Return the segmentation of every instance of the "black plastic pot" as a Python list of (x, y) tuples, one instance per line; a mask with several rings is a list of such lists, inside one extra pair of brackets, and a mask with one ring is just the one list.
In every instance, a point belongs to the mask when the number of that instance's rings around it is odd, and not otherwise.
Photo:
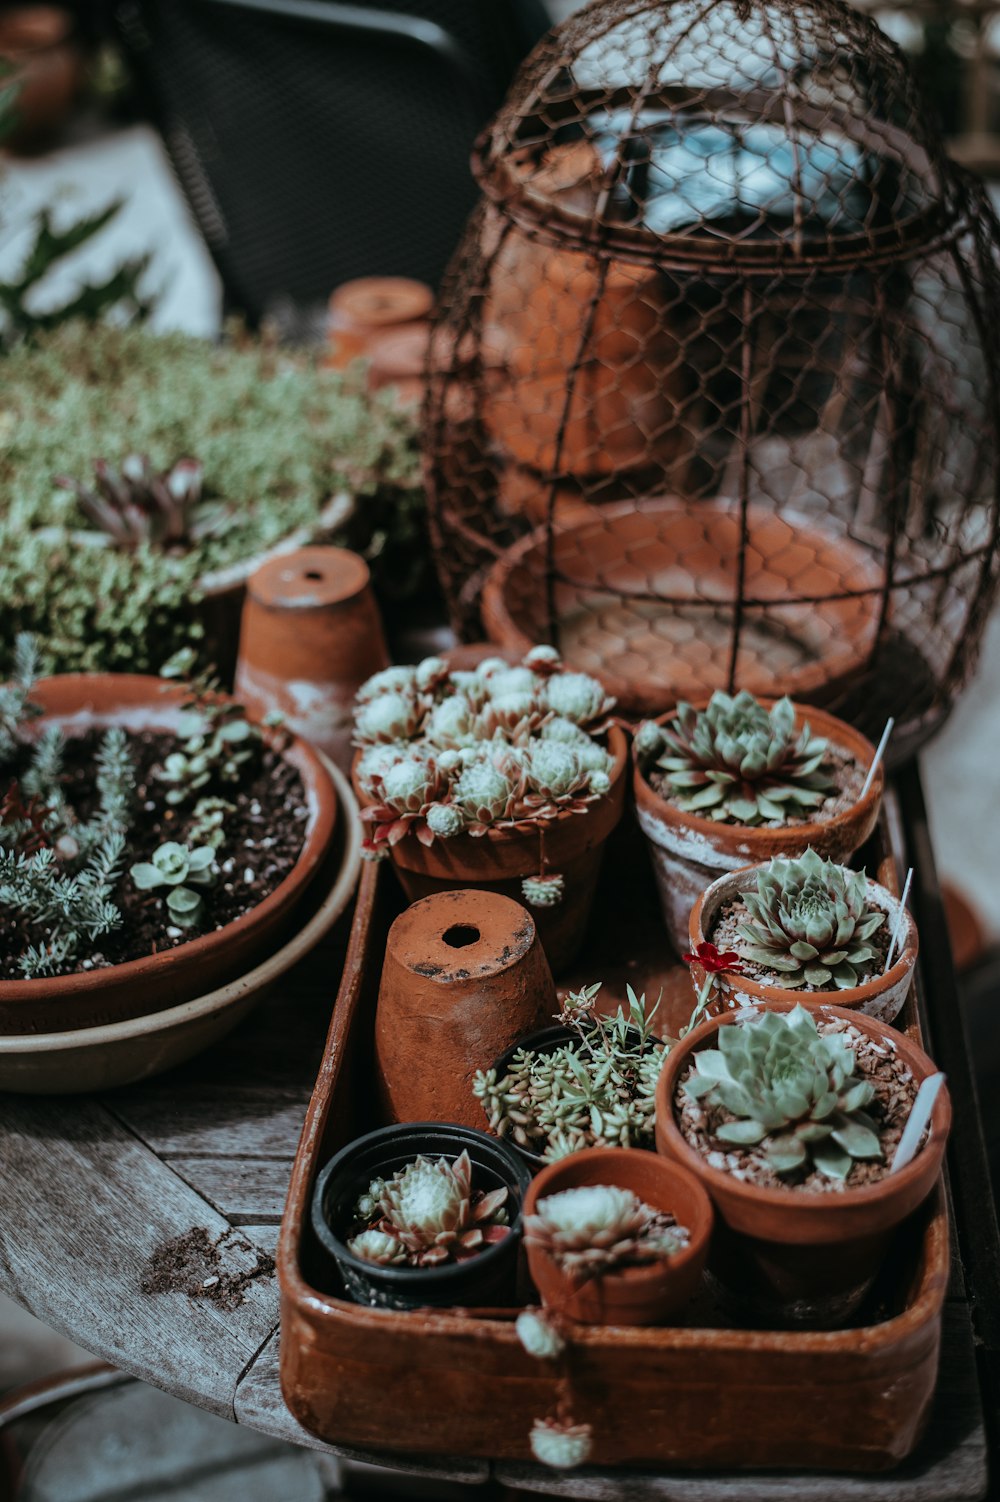
[[(532, 1175), (511, 1148), (492, 1136), (457, 1124), (428, 1122), (399, 1124), (381, 1128), (347, 1144), (319, 1173), (312, 1200), (312, 1226), (321, 1246), (335, 1262), (348, 1293), (355, 1302), (376, 1307), (404, 1310), (424, 1307), (497, 1306), (514, 1299), (521, 1225), (521, 1205)], [(355, 1202), (374, 1178), (387, 1179), (417, 1157), (456, 1159), (467, 1150), (472, 1163), (472, 1188), (489, 1192), (502, 1186), (508, 1189), (510, 1234), (467, 1260), (424, 1268), (383, 1267), (351, 1255), (339, 1233), (350, 1225)]]
[[(493, 1062), (492, 1066), (499, 1081), (509, 1069), (516, 1054), (524, 1048), (539, 1054), (547, 1054), (569, 1043), (580, 1043), (580, 1037), (577, 1031), (561, 1024), (554, 1024), (526, 1035), (517, 1041)], [(508, 1139), (490, 1138), (496, 1141), (502, 1140), (522, 1161), (529, 1169), (532, 1176), (548, 1164), (543, 1156)], [(656, 1044), (662, 1040), (650, 1035), (649, 1044)]]

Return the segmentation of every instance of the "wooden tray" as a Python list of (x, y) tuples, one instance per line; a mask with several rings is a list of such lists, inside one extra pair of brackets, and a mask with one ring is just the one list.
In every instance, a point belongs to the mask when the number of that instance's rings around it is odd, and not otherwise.
[[(855, 1327), (835, 1332), (805, 1333), (732, 1327), (704, 1291), (678, 1326), (651, 1328), (581, 1328), (573, 1353), (573, 1416), (594, 1426), (594, 1466), (656, 1464), (679, 1468), (874, 1471), (892, 1468), (914, 1449), (926, 1421), (937, 1375), (942, 1311), (949, 1271), (949, 1236), (944, 1194), (940, 1184), (934, 1196), (898, 1233), (885, 1268)], [(516, 1337), (512, 1311), (478, 1310), (403, 1313), (371, 1309), (348, 1302), (315, 1243), (309, 1221), (312, 1188), (319, 1169), (347, 1141), (378, 1124), (373, 1088), (372, 1032), (386, 932), (402, 901), (391, 869), (369, 865), (364, 870), (345, 968), (322, 1064), (296, 1156), (278, 1250), (281, 1297), (281, 1386), (288, 1406), (304, 1427), (329, 1443), (416, 1454), (528, 1460), (531, 1423), (555, 1409), (554, 1380), (545, 1367), (524, 1354)], [(616, 1006), (627, 982), (654, 997), (663, 985), (662, 1029), (674, 1033), (690, 1012), (692, 993), (687, 971), (672, 954), (659, 916), (647, 857), (633, 828), (624, 827), (610, 848), (592, 919), (589, 951), (563, 984), (604, 980), (604, 1003)], [(898, 874), (884, 823), (859, 862), (898, 892)], [(913, 992), (897, 1024), (920, 1039)]]

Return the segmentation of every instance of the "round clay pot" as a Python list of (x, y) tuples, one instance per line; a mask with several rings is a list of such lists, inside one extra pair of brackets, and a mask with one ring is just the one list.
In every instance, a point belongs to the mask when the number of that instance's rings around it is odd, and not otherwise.
[[(298, 906), (323, 862), (333, 834), (338, 803), (331, 779), (316, 753), (302, 741), (294, 738), (281, 754), (301, 775), (308, 814), (303, 847), (295, 866), (273, 892), (249, 912), (223, 927), (157, 954), (100, 969), (32, 980), (0, 981), (0, 1035), (60, 1032), (109, 1024), (175, 1007), (202, 995), (248, 971), (292, 931)], [(59, 724), (67, 736), (114, 724), (133, 731), (175, 729), (187, 689), (156, 677), (124, 674), (70, 674), (41, 680), (32, 691), (32, 699), (43, 708), (36, 727)]]
[[(607, 748), (614, 759), (609, 792), (588, 806), (584, 812), (565, 812), (530, 829), (490, 828), (481, 837), (463, 833), (449, 839), (436, 839), (429, 848), (410, 834), (391, 847), (390, 858), (409, 901), (414, 902), (433, 893), (468, 887), (495, 891), (522, 903), (521, 878), (538, 874), (542, 853), (547, 871), (565, 877), (565, 891), (558, 905), (531, 909), (551, 970), (557, 974), (571, 963), (583, 943), (603, 855), (604, 844), (620, 820), (624, 809), (627, 745), (624, 733), (614, 725), (608, 732)], [(371, 803), (357, 782), (355, 757), (354, 788), (362, 808)]]
[[(678, 955), (687, 948), (691, 909), (698, 896), (719, 874), (771, 859), (774, 855), (799, 856), (810, 847), (825, 858), (844, 863), (867, 841), (876, 826), (884, 790), (884, 768), (880, 763), (868, 792), (849, 808), (829, 819), (774, 828), (728, 824), (683, 811), (654, 791), (633, 748), (633, 788), (638, 822), (647, 840), (666, 926)], [(820, 709), (796, 705), (796, 731), (807, 722), (815, 734), (849, 753), (863, 769), (869, 768), (876, 750), (862, 734), (843, 721)], [(660, 724), (670, 721), (676, 711), (672, 710), (658, 719)], [(707, 706), (708, 698), (704, 696), (694, 704), (699, 710)], [(777, 700), (766, 698), (760, 701), (770, 710)]]
[[(514, 1299), (523, 1202), (531, 1178), (526, 1168), (501, 1141), (460, 1125), (419, 1122), (383, 1127), (351, 1142), (333, 1157), (318, 1175), (312, 1199), (312, 1228), (323, 1250), (336, 1265), (350, 1299), (374, 1307), (402, 1310), (424, 1307), (497, 1306)], [(490, 1191), (502, 1186), (508, 1189), (510, 1235), (468, 1260), (425, 1268), (382, 1267), (350, 1254), (339, 1232), (348, 1225), (357, 1199), (375, 1177), (386, 1179), (419, 1156), (456, 1160), (463, 1150), (468, 1151), (473, 1167), (473, 1188)]]
[[(710, 1165), (684, 1138), (675, 1120), (674, 1099), (694, 1051), (714, 1046), (719, 1027), (735, 1024), (735, 1014), (729, 1013), (707, 1021), (671, 1050), (656, 1089), (656, 1138), (658, 1151), (697, 1176), (714, 1202), (724, 1230), (713, 1249), (712, 1270), (737, 1301), (755, 1308), (768, 1322), (830, 1326), (845, 1322), (861, 1304), (887, 1252), (894, 1229), (921, 1205), (938, 1182), (951, 1120), (951, 1103), (946, 1087), (940, 1088), (933, 1110), (929, 1136), (915, 1158), (897, 1173), (860, 1188), (817, 1193), (758, 1187)], [(822, 1004), (817, 1007), (820, 1017), (841, 1018), (903, 1057), (917, 1084), (937, 1071), (934, 1062), (907, 1035), (857, 1011)], [(772, 1002), (773, 1009), (789, 1011), (795, 1003)]]
[[(829, 693), (867, 664), (878, 632), (882, 577), (877, 561), (858, 544), (818, 527), (815, 521), (750, 505), (744, 575), (740, 580), (741, 525), (738, 505), (661, 497), (604, 507), (583, 524), (558, 527), (552, 538), (558, 644), (567, 665), (600, 678), (624, 715), (657, 715), (682, 699), (694, 702), (728, 686), (737, 601), (741, 592), (744, 602), (735, 682), (756, 694), (809, 698)], [(522, 655), (550, 634), (545, 583), (551, 572), (549, 528), (542, 525), (505, 551), (490, 569), (482, 593), (482, 619), (489, 639)]]
[(11, 65), (17, 90), (14, 106), (14, 127), (2, 144), (13, 151), (34, 151), (44, 147), (63, 125), (74, 107), (85, 77), (84, 54), (74, 35), (75, 25), (72, 13), (60, 7), (47, 5), (24, 5), (0, 9), (0, 60)]
[(531, 1182), (523, 1208), (526, 1218), (536, 1213), (540, 1199), (580, 1186), (607, 1185), (628, 1189), (653, 1208), (670, 1213), (691, 1233), (688, 1245), (666, 1261), (616, 1270), (581, 1284), (570, 1277), (543, 1248), (525, 1242), (530, 1275), (546, 1306), (581, 1323), (604, 1325), (648, 1325), (661, 1323), (684, 1307), (698, 1288), (708, 1252), (714, 1213), (708, 1194), (694, 1175), (651, 1152), (635, 1149), (598, 1147), (581, 1151), (547, 1165)]
[[(909, 910), (904, 910), (896, 959), (888, 971), (854, 988), (832, 991), (793, 990), (765, 983), (735, 971), (718, 972), (715, 1009), (779, 1003), (792, 1007), (797, 1001), (812, 1008), (827, 1003), (851, 1011), (857, 1011), (888, 1024), (893, 1022), (903, 1006), (913, 980), (919, 945), (917, 926)], [(697, 946), (706, 940), (718, 910), (739, 893), (755, 891), (759, 864), (717, 878), (697, 899), (690, 914), (689, 933), (691, 953), (697, 953)], [(884, 887), (869, 878), (867, 885), (867, 902), (885, 912), (887, 932), (891, 934), (901, 909), (900, 901)], [(689, 966), (695, 994), (699, 996), (707, 974), (697, 959)]]
[(439, 892), (413, 904), (396, 918), (388, 934), (375, 1021), (375, 1056), (382, 1108), (391, 1121), (440, 1120), (481, 1128), (482, 1110), (472, 1091), (473, 1077), (514, 1041), (552, 1015), (556, 1006), (554, 983), (530, 913), (523, 906), (496, 892), (473, 890)]
[(419, 405), (424, 393), (424, 373), (428, 356), (430, 326), (425, 321), (385, 330), (372, 335), (368, 342), (366, 353), (368, 360), (368, 384), (370, 391), (392, 386), (399, 404), (411, 407)]
[(357, 554), (330, 546), (311, 546), (268, 561), (251, 576), (247, 587), (234, 692), (258, 720), (277, 710), (291, 730), (329, 755), (345, 772), (350, 770), (353, 700), (362, 683), (390, 661), (366, 562)]
[(329, 300), (328, 334), (329, 348), (325, 363), (332, 368), (346, 368), (354, 359), (368, 355), (370, 341), (383, 331), (427, 320), (433, 307), (434, 295), (432, 289), (424, 283), (404, 277), (368, 277), (349, 281), (336, 288)]

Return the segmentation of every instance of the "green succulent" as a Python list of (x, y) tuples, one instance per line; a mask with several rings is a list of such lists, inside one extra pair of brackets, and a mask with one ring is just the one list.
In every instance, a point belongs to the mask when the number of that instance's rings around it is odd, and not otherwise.
[(748, 891), (742, 895), (751, 920), (738, 925), (736, 947), (740, 957), (777, 974), (782, 989), (852, 989), (877, 953), (868, 940), (885, 922), (885, 914), (867, 903), (867, 879), (864, 871), (856, 872), (824, 859), (811, 849), (798, 859), (776, 857), (758, 872), (756, 893)]
[[(755, 826), (769, 820), (785, 820), (790, 815), (806, 815), (820, 804), (835, 785), (824, 768), (828, 754), (828, 741), (813, 735), (807, 723), (796, 733), (794, 706), (786, 696), (769, 711), (747, 690), (733, 697), (718, 691), (703, 711), (681, 702), (673, 720), (660, 730), (662, 752), (655, 763), (665, 774), (666, 789), (682, 810), (717, 820)], [(639, 743), (649, 749), (653, 738), (648, 730)]]
[(580, 1185), (540, 1199), (535, 1214), (525, 1217), (525, 1241), (546, 1251), (568, 1275), (579, 1280), (602, 1275), (624, 1265), (636, 1265), (668, 1258), (680, 1251), (690, 1238), (686, 1228), (676, 1225), (673, 1218), (641, 1201), (632, 1190), (618, 1185)]
[(192, 926), (199, 921), (203, 913), (203, 897), (192, 886), (209, 887), (213, 885), (218, 873), (215, 864), (215, 850), (209, 845), (191, 849), (177, 842), (169, 841), (163, 843), (154, 851), (150, 862), (138, 862), (130, 868), (131, 879), (138, 890), (145, 891), (164, 886), (169, 888), (166, 905), (172, 921), (182, 927)]
[(880, 1160), (883, 1155), (876, 1127), (864, 1109), (875, 1099), (874, 1085), (860, 1074), (854, 1049), (844, 1032), (820, 1032), (813, 1014), (800, 1005), (788, 1012), (765, 1011), (719, 1028), (717, 1049), (703, 1049), (694, 1054), (694, 1070), (682, 1087), (692, 1100), (725, 1113), (725, 1119), (712, 1127), (712, 1135), (721, 1143), (744, 1147), (760, 1147), (767, 1163), (779, 1176), (813, 1168), (830, 1179), (845, 1181), (856, 1160)]
[(357, 1256), (389, 1266), (401, 1262), (417, 1267), (464, 1260), (504, 1238), (509, 1232), (506, 1204), (509, 1195), (505, 1186), (482, 1194), (473, 1190), (471, 1160), (464, 1150), (453, 1162), (443, 1157), (433, 1160), (418, 1156), (387, 1180), (373, 1180), (354, 1207), (355, 1222), (377, 1221), (346, 1241), (349, 1250)]

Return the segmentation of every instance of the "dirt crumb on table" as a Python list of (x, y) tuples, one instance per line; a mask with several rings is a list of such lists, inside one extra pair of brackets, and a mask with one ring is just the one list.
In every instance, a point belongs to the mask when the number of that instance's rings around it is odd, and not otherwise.
[(143, 1271), (140, 1286), (144, 1294), (182, 1292), (190, 1297), (208, 1299), (226, 1311), (233, 1311), (242, 1304), (247, 1287), (258, 1278), (274, 1276), (275, 1260), (234, 1231), (228, 1229), (212, 1240), (204, 1227), (196, 1227), (161, 1244), (151, 1255)]

